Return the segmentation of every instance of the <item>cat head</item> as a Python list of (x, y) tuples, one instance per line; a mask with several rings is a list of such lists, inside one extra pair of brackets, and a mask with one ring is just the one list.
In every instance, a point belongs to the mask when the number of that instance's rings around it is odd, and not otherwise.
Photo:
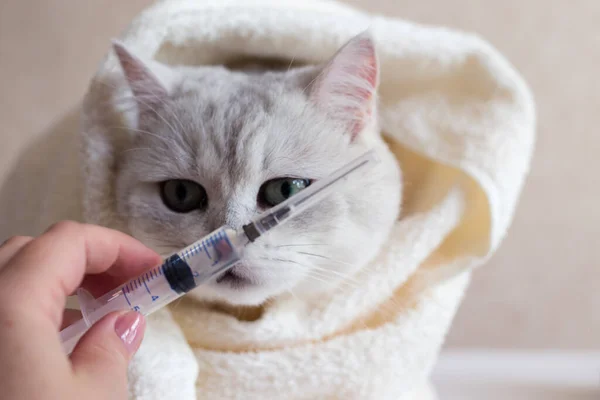
[(376, 148), (382, 161), (374, 169), (353, 178), (345, 188), (311, 209), (248, 246), (243, 262), (215, 281), (194, 290), (193, 295), (202, 299), (226, 301), (231, 304), (257, 305), (270, 298), (290, 292), (295, 296), (311, 295), (338, 285), (375, 256), (384, 242), (399, 212), (401, 191), (400, 173), (395, 160), (381, 139), (377, 122), (376, 92), (380, 73), (374, 43), (369, 35), (362, 34), (348, 41), (326, 64), (276, 72), (250, 73), (229, 70), (223, 67), (171, 67), (152, 60), (142, 60), (118, 42), (114, 46), (137, 112), (124, 145), (118, 151), (114, 188), (116, 212), (132, 235), (164, 255), (177, 251), (223, 225), (238, 228), (260, 213), (302, 190), (371, 148)]

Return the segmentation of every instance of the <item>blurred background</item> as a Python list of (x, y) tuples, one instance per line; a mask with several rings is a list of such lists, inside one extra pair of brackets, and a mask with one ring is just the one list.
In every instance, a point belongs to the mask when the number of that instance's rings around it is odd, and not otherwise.
[[(447, 350), (471, 348), (583, 351), (600, 350), (600, 225), (600, 78), (600, 3), (596, 0), (502, 0), (367, 0), (354, 0), (347, 3), (369, 11), (423, 23), (440, 25), (478, 33), (501, 51), (525, 77), (535, 95), (539, 117), (537, 148), (530, 173), (511, 230), (499, 251), (489, 264), (478, 270), (446, 343)], [(109, 40), (120, 32), (140, 10), (150, 4), (150, 0), (93, 0), (84, 1), (52, 0), (1, 0), (0, 7), (0, 181), (6, 176), (20, 152), (39, 134), (73, 108), (81, 98), (99, 62), (109, 48)], [(600, 388), (600, 369), (595, 372)]]

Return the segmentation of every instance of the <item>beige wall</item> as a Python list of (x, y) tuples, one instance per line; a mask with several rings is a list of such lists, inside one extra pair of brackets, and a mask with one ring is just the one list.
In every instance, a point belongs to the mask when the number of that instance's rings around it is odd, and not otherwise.
[[(428, 23), (440, 24), (478, 32), (501, 50), (525, 76), (536, 94), (539, 110), (539, 137), (536, 157), (512, 230), (496, 257), (477, 273), (448, 340), (448, 346), (600, 348), (600, 209), (597, 205), (600, 199), (600, 77), (600, 3), (596, 0), (501, 0), (361, 0), (348, 1), (370, 10)], [(149, 0), (2, 0), (0, 7), (0, 179), (6, 174), (18, 154), (31, 140), (75, 105), (82, 94), (98, 62), (108, 48), (108, 43)]]

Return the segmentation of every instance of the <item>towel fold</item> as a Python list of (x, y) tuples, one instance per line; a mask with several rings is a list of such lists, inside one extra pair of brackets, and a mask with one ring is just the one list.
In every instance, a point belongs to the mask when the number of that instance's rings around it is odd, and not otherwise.
[[(403, 212), (380, 255), (354, 277), (361, 285), (344, 285), (316, 300), (305, 301), (284, 296), (265, 307), (259, 319), (248, 321), (201, 307), (189, 299), (151, 316), (147, 336), (130, 370), (132, 399), (426, 399), (434, 397), (426, 381), (469, 279), (471, 269), (483, 263), (495, 251), (508, 228), (530, 161), (534, 145), (535, 113), (532, 97), (521, 77), (492, 47), (473, 35), (363, 13), (331, 1), (233, 0), (162, 0), (138, 16), (120, 39), (137, 54), (171, 64), (220, 64), (248, 56), (318, 63), (325, 61), (349, 38), (368, 28), (376, 41), (381, 70), (379, 95), (381, 127), (391, 150), (399, 159), (405, 180)], [(109, 212), (113, 194), (102, 191), (111, 179), (110, 125), (106, 117), (106, 99), (117, 94), (110, 90), (120, 78), (116, 57), (110, 53), (95, 77), (83, 106), (83, 214), (87, 221), (120, 228), (120, 221)]]

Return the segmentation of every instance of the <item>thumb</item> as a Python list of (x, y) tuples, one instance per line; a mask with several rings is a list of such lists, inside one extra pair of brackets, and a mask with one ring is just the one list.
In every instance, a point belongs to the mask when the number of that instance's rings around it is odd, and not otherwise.
[(126, 398), (127, 390), (127, 367), (131, 358), (140, 346), (145, 328), (145, 319), (141, 314), (131, 311), (120, 313), (112, 313), (106, 316), (91, 327), (78, 343), (71, 355), (71, 360), (75, 374), (85, 381), (84, 386), (94, 391), (95, 395), (104, 394), (101, 396), (93, 396), (100, 398)]

